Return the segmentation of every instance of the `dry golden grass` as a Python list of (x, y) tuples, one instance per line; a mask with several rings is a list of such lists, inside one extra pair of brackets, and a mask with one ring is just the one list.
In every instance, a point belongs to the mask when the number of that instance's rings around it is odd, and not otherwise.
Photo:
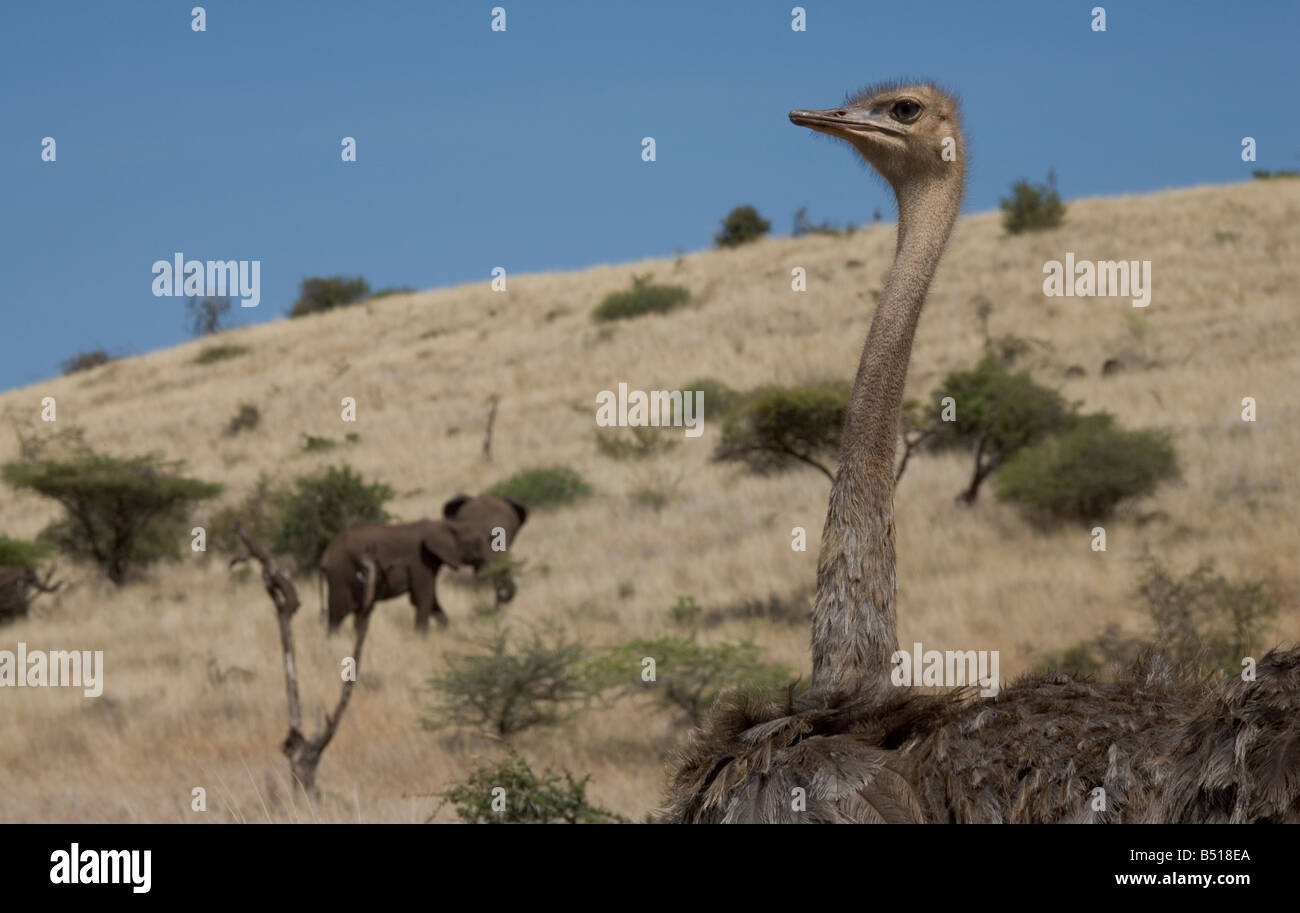
[[(476, 491), (523, 467), (561, 463), (579, 469), (599, 491), (581, 506), (532, 516), (514, 551), (528, 563), (507, 616), (516, 629), (557, 622), (591, 645), (666, 632), (676, 595), (692, 594), (704, 608), (811, 588), (828, 483), (813, 470), (762, 480), (708, 462), (714, 430), (644, 464), (604, 460), (593, 447), (595, 394), (624, 380), (635, 389), (673, 388), (697, 377), (716, 377), (737, 388), (851, 374), (893, 249), (893, 226), (875, 225), (847, 238), (772, 239), (738, 249), (568, 273), (511, 277), (506, 294), (478, 285), (396, 296), (344, 311), (227, 333), (251, 354), (206, 366), (192, 364), (202, 341), (0, 395), (0, 412), (16, 423), (35, 420), (41, 396), (56, 396), (59, 427), (80, 426), (91, 446), (121, 455), (150, 450), (186, 460), (191, 474), (227, 484), (227, 502), (242, 496), (264, 470), (284, 479), (342, 460), (398, 490), (392, 511), (405, 519), (434, 514), (449, 495)], [(1004, 238), (996, 212), (962, 218), (933, 287), (918, 337), (907, 394), (924, 396), (946, 371), (970, 364), (981, 354), (975, 296), (994, 302), (990, 331), (1034, 337), (1052, 345), (1035, 374), (1091, 409), (1109, 409), (1126, 425), (1172, 428), (1185, 476), (1111, 525), (1107, 554), (1092, 553), (1085, 530), (1038, 533), (988, 494), (970, 511), (953, 505), (968, 468), (959, 456), (915, 458), (897, 495), (901, 641), (1001, 652), (1005, 678), (1115, 622), (1135, 630), (1134, 559), (1145, 546), (1180, 571), (1209, 556), (1230, 576), (1268, 577), (1283, 597), (1274, 639), (1300, 638), (1296, 571), (1300, 364), (1300, 182), (1276, 181), (1072, 202), (1064, 226), (1038, 235)], [(87, 569), (67, 570), (73, 584), (3, 631), (0, 648), (104, 649), (107, 687), (96, 701), (72, 689), (5, 689), (0, 699), (0, 821), (423, 821), (437, 803), (420, 795), (439, 790), (505, 749), (475, 732), (421, 730), (425, 679), (486, 624), (471, 613), (472, 593), (444, 575), (440, 592), (453, 626), (424, 640), (411, 636), (412, 610), (404, 601), (382, 604), (372, 627), (359, 691), (319, 770), (325, 798), (314, 808), (293, 795), (278, 745), (287, 728), (274, 613), (255, 578), (239, 582), (212, 556), (155, 571), (148, 582), (116, 590)], [(658, 705), (630, 700), (515, 739), (531, 763), (592, 774), (591, 799), (639, 820), (661, 798), (666, 754), (684, 732)], [(1126, 299), (1044, 299), (1041, 265), (1069, 250), (1082, 259), (1151, 259), (1154, 291), (1148, 311), (1135, 312)], [(299, 581), (305, 605), (296, 626), (308, 719), (337, 699), (339, 661), (351, 638), (325, 639), (313, 582)], [(696, 303), (675, 313), (598, 327), (588, 315), (605, 294), (642, 272), (691, 288)], [(807, 673), (807, 629), (734, 621), (707, 632), (709, 640), (754, 638), (771, 657)], [(0, 531), (31, 537), (58, 514), (45, 500), (5, 491)], [(258, 404), (264, 418), (258, 430), (227, 439), (221, 432), (242, 401)], [(329, 453), (303, 455), (302, 433), (339, 439), (355, 430), (362, 443)], [(502, 395), (491, 464), (480, 458), (487, 398)], [(662, 512), (635, 505), (629, 494), (645, 484), (672, 492)], [(1150, 364), (1103, 379), (1101, 362), (1129, 350)], [(251, 670), (251, 682), (215, 681), (212, 666)], [(339, 421), (341, 397), (358, 399), (358, 424)], [(791, 267), (807, 267), (809, 291), (790, 292)], [(193, 787), (207, 788), (209, 814), (189, 811)], [(1240, 422), (1240, 400), (1258, 399), (1259, 422)], [(790, 550), (791, 527), (809, 529), (808, 552)], [(0, 462), (17, 458), (17, 443), (0, 437)], [(1086, 377), (1064, 379), (1070, 364), (1085, 366)]]

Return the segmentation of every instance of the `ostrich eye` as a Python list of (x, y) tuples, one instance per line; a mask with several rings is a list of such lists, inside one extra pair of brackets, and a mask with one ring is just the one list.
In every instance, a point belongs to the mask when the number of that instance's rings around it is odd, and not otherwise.
[(909, 123), (915, 120), (920, 114), (922, 110), (922, 106), (917, 102), (910, 100), (902, 100), (895, 103), (890, 110), (893, 117), (897, 120), (904, 123)]

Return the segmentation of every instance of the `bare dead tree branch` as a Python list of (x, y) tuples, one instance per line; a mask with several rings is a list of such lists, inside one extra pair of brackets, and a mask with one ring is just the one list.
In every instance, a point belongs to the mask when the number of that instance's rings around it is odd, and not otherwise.
[(282, 751), (290, 761), (292, 775), (308, 795), (315, 797), (320, 794), (316, 784), (316, 770), (324, 750), (335, 735), (359, 677), (361, 654), (375, 598), (377, 570), (372, 559), (363, 558), (364, 594), (362, 607), (356, 617), (352, 675), (344, 679), (341, 694), (333, 712), (325, 717), (324, 727), (309, 739), (302, 732), (302, 717), (292, 632), (292, 617), (301, 604), (295, 585), (285, 573), (278, 569), (263, 549), (240, 526), (236, 532), (247, 551), (231, 560), (231, 567), (255, 557), (261, 563), (263, 583), (276, 609), (285, 670), (289, 720), (289, 732), (281, 746)]
[(493, 429), (498, 407), (500, 400), (500, 396), (494, 393), (489, 398), (490, 409), (487, 421), (485, 437), (483, 448), (483, 456), (485, 461), (491, 461), (491, 456), (490, 452)]

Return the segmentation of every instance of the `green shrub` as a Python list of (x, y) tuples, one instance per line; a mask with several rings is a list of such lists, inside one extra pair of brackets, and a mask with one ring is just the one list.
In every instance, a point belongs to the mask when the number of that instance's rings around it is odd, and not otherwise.
[(275, 488), (270, 477), (262, 473), (252, 489), (239, 503), (218, 509), (210, 518), (208, 528), (210, 545), (230, 555), (240, 554), (244, 549), (235, 532), (240, 526), (263, 547), (270, 548), (275, 541), (278, 529), (279, 505), (286, 493), (282, 490)]
[(1029, 513), (1046, 518), (1090, 523), (1107, 520), (1122, 500), (1149, 495), (1162, 480), (1178, 476), (1176, 456), (1168, 433), (1157, 430), (1126, 431), (1115, 426), (1112, 415), (1100, 413), (1080, 418), (1070, 430), (1022, 450), (1003, 467), (996, 480), (998, 498), (1016, 503)]
[(539, 778), (521, 757), (512, 755), (498, 764), (485, 765), (474, 770), (466, 780), (451, 787), (441, 794), (444, 801), (453, 803), (461, 822), (472, 824), (538, 824), (557, 823), (580, 824), (628, 823), (628, 819), (588, 802), (586, 791), (589, 775), (577, 780), (567, 771), (562, 771), (562, 779), (548, 769)]
[[(999, 357), (987, 355), (972, 369), (951, 373), (933, 393), (926, 420), (928, 435), (927, 447), (934, 450), (960, 450), (973, 453), (973, 467), (970, 482), (958, 498), (968, 504), (975, 501), (983, 481), (1024, 448), (1070, 425), (1073, 420), (1073, 410), (1056, 391), (1035, 383), (1027, 372), (1011, 373)], [(954, 404), (952, 413), (948, 413), (943, 400), (950, 396)], [(946, 414), (954, 420), (943, 421)]]
[(1263, 169), (1253, 169), (1251, 173), (1253, 179), (1261, 180), (1278, 179), (1300, 178), (1300, 170), (1279, 170), (1271, 171)]
[(243, 431), (256, 429), (260, 422), (260, 410), (255, 404), (241, 403), (237, 412), (228, 423), (225, 432), (226, 437), (234, 436)]
[(597, 321), (608, 321), (631, 318), (651, 313), (665, 313), (685, 305), (690, 299), (690, 292), (686, 287), (650, 283), (651, 274), (633, 277), (633, 287), (629, 290), (610, 292), (593, 312), (593, 318)]
[[(751, 643), (703, 645), (690, 638), (666, 636), (653, 639), (638, 639), (603, 651), (590, 664), (590, 675), (601, 691), (618, 687), (626, 692), (652, 688), (663, 701), (684, 711), (697, 723), (723, 690), (733, 688), (766, 692), (791, 685), (792, 673), (784, 666), (762, 661), (760, 648)], [(655, 661), (655, 682), (646, 682), (643, 677), (647, 657)]]
[(722, 220), (722, 229), (714, 238), (716, 246), (725, 248), (734, 247), (759, 239), (770, 230), (770, 222), (760, 216), (756, 208), (750, 205), (743, 205), (735, 208)]
[(334, 276), (323, 278), (318, 276), (301, 280), (299, 297), (292, 306), (289, 317), (295, 318), (357, 303), (370, 295), (370, 286), (363, 277)]
[(1003, 212), (1003, 227), (1010, 234), (1049, 229), (1060, 225), (1066, 212), (1056, 188), (1054, 173), (1049, 172), (1046, 184), (1034, 185), (1024, 178), (1013, 183), (1011, 197), (1000, 199), (1000, 205)]
[(185, 518), (194, 503), (218, 495), (222, 486), (178, 475), (183, 463), (165, 461), (158, 455), (118, 458), (83, 450), (67, 460), (41, 459), (8, 463), (0, 474), (9, 485), (34, 491), (63, 505), (66, 515), (42, 531), (41, 540), (76, 558), (93, 560), (115, 584), (122, 585), (132, 571), (161, 559), (177, 559), (190, 530)]
[(414, 288), (403, 286), (386, 287), (374, 292), (370, 294), (368, 300), (375, 300), (394, 295), (412, 293), (416, 291)]
[(42, 562), (48, 559), (51, 550), (48, 544), (24, 540), (14, 539), (0, 535), (0, 567), (16, 567), (28, 570), (36, 570)]
[(273, 510), (271, 525), (274, 531), (270, 546), (274, 552), (291, 557), (300, 571), (315, 568), (329, 542), (345, 528), (359, 522), (382, 522), (390, 519), (383, 506), (394, 494), (391, 487), (383, 483), (368, 483), (348, 465), (342, 465), (297, 478), (289, 490), (271, 494)]
[(556, 507), (571, 504), (592, 494), (592, 488), (577, 472), (567, 467), (557, 466), (524, 470), (492, 486), (487, 492), (492, 495), (514, 499), (530, 510)]
[(114, 360), (104, 349), (96, 349), (76, 354), (65, 360), (61, 364), (62, 372), (65, 376), (84, 371), (106, 364)]
[(756, 473), (767, 474), (786, 471), (801, 463), (812, 466), (832, 479), (834, 474), (827, 464), (837, 456), (849, 396), (848, 389), (842, 385), (824, 384), (788, 388), (766, 387), (752, 392), (726, 417), (720, 442), (714, 452), (714, 460), (740, 462)]
[(421, 722), (429, 730), (453, 723), (486, 727), (504, 738), (534, 726), (552, 724), (570, 715), (595, 696), (584, 668), (585, 652), (581, 645), (561, 639), (549, 644), (536, 635), (517, 652), (511, 651), (507, 633), (503, 629), (481, 643), (486, 652), (470, 654), (447, 654), (448, 672), (428, 679), (427, 685), (437, 695), (438, 703)]
[(194, 359), (194, 364), (204, 365), (237, 357), (246, 354), (250, 351), (249, 347), (238, 345), (217, 345), (205, 348)]
[(303, 436), (302, 450), (307, 453), (320, 452), (331, 450), (337, 446), (337, 442), (332, 439), (309, 435), (304, 433)]

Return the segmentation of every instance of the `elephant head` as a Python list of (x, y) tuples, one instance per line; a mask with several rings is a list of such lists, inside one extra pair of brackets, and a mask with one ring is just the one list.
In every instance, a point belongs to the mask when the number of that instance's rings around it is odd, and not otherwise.
[(440, 555), (444, 561), (455, 566), (462, 562), (477, 570), (494, 557), (504, 553), (511, 545), (527, 517), (527, 510), (523, 505), (512, 499), (486, 495), (472, 497), (461, 494), (444, 503), (443, 512), (444, 523), (460, 551), (460, 562), (453, 564), (446, 555)]

